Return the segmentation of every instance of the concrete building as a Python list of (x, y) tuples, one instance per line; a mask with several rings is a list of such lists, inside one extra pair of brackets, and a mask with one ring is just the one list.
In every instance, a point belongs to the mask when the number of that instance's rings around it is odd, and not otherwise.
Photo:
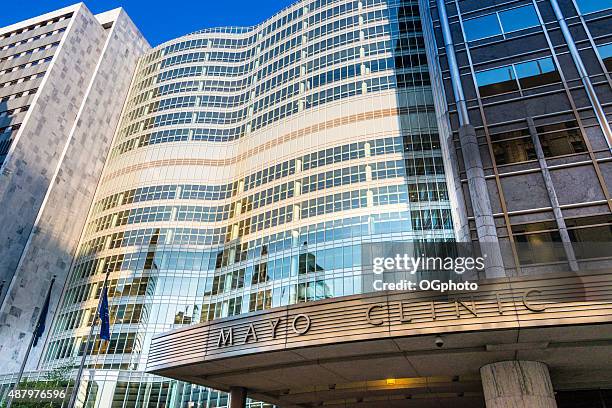
[[(607, 115), (611, 105), (612, 2), (596, 0), (301, 0), (256, 26), (205, 29), (145, 51), (126, 84), (112, 141), (72, 261), (60, 267), (68, 277), (35, 377), (49, 370), (79, 364), (106, 275), (109, 279), (111, 339), (107, 344), (95, 339), (80, 392), (79, 406), (124, 408), (147, 406), (186, 407), (470, 407), (575, 407), (604, 408), (612, 406), (612, 204), (608, 187), (612, 178), (611, 132)], [(372, 247), (389, 243), (420, 244), (463, 242), (481, 244), (485, 268), (461, 279), (477, 281), (478, 290), (381, 291), (373, 289)], [(406, 272), (392, 277), (417, 281), (439, 276), (427, 271), (413, 278)]]
[(89, 379), (97, 388), (86, 397), (97, 406), (130, 406), (157, 401), (189, 401), (202, 406), (225, 406), (227, 394), (146, 374), (152, 336), (175, 328), (232, 316), (262, 312), (289, 305), (362, 293), (361, 243), (392, 235), (402, 241), (448, 241), (454, 239), (450, 200), (448, 195), (417, 5), (378, 1), (297, 3), (255, 27), (208, 29), (159, 45), (141, 58), (96, 195), (41, 365), (45, 370), (71, 363), (81, 354), (106, 273), (110, 271), (112, 338), (108, 347), (97, 342), (86, 367), (97, 368)]
[(612, 5), (609, 1), (424, 1), (401, 3), (412, 11), (419, 10), (433, 93), (457, 240), (484, 243), (492, 255), (478, 291), (361, 294), (310, 304), (298, 304), (179, 329), (154, 337), (148, 362), (149, 372), (229, 391), (237, 408), (247, 395), (285, 407), (341, 406), (346, 407), (608, 407), (611, 403), (610, 303), (612, 292), (604, 288), (610, 278), (612, 247), (610, 124), (607, 115), (612, 95), (609, 73)]
[[(18, 371), (52, 277), (57, 275), (50, 310), (54, 313), (111, 143), (138, 57), (149, 47), (126, 14), (120, 9), (94, 16), (82, 3), (0, 29), (0, 208), (0, 280), (4, 282), (0, 300), (0, 372), (5, 373)], [(31, 358), (35, 364), (41, 351), (38, 347)]]

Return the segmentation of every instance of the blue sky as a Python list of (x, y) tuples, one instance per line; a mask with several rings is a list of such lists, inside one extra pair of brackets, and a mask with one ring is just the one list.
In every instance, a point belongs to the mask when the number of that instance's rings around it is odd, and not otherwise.
[[(254, 25), (294, 2), (293, 0), (164, 0), (84, 0), (87, 7), (95, 13), (104, 11), (118, 7), (123, 7), (134, 21), (146, 38), (153, 46), (173, 38), (204, 28), (222, 26), (237, 26)], [(74, 0), (5, 0), (1, 8), (0, 17), (0, 27), (4, 26), (57, 9), (78, 2)]]

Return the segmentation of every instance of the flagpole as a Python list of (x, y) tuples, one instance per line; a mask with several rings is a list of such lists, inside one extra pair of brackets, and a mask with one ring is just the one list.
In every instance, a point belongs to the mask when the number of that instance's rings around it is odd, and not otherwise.
[[(12, 394), (15, 393), (22, 378), (29, 355), (33, 346), (34, 341), (36, 340), (41, 321), (43, 317), (43, 312), (48, 314), (48, 310), (44, 311), (44, 306), (39, 316), (38, 317), (37, 322), (21, 365), (19, 373), (15, 383), (12, 388)], [(50, 297), (53, 285), (57, 275), (54, 275), (51, 281), (44, 304), (46, 304), (50, 301)], [(10, 395), (6, 408), (10, 408), (13, 402), (13, 397)]]
[(99, 315), (100, 304), (103, 297), (104, 289), (106, 288), (110, 273), (110, 269), (106, 274), (105, 278), (100, 294), (91, 327), (90, 326), (90, 331), (86, 340), (85, 347), (78, 372), (75, 381), (74, 388), (72, 391), (71, 398), (67, 408), (73, 408), (75, 407), (77, 395), (85, 365), (85, 361), (87, 357), (89, 349), (90, 340), (94, 332)]

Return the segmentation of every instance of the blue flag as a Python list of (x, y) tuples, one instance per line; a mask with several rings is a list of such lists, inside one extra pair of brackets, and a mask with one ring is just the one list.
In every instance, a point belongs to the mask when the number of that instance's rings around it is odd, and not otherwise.
[(35, 331), (34, 336), (35, 334), (33, 345), (31, 346), (36, 347), (39, 339), (41, 338), (45, 330), (46, 323), (46, 319), (48, 312), (51, 292), (55, 279), (52, 279), (43, 307), (41, 311)]
[(99, 310), (99, 316), (101, 321), (100, 334), (100, 339), (110, 341), (110, 325), (109, 312), (107, 291), (107, 287), (105, 286), (102, 291), (102, 297)]

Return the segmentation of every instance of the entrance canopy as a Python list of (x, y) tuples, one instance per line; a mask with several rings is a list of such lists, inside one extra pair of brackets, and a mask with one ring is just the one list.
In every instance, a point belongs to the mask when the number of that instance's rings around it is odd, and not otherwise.
[(504, 360), (531, 360), (547, 363), (556, 390), (612, 386), (612, 374), (608, 368), (612, 357), (612, 276), (609, 271), (539, 277), (490, 280), (481, 283), (478, 292), (431, 293), (382, 292), (306, 303), (241, 315), (183, 328), (157, 336), (153, 341), (147, 371), (160, 375), (227, 391), (234, 387), (246, 387), (249, 397), (287, 407), (337, 406), (342, 407), (484, 407), (479, 369), (484, 365)]

